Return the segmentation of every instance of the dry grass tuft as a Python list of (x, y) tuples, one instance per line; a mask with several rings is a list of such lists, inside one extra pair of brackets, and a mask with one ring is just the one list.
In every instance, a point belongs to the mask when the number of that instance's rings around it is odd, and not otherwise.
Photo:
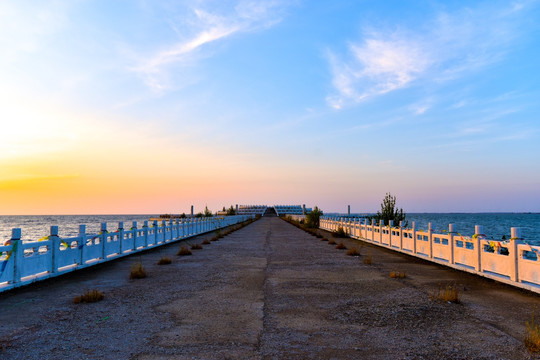
[(359, 250), (357, 249), (359, 248), (354, 247), (349, 249), (348, 250), (346, 254), (349, 256), (359, 256), (361, 255)]
[(142, 263), (141, 262), (137, 262), (131, 267), (130, 278), (131, 279), (138, 279), (145, 278), (147, 275), (146, 271), (142, 265)]
[(335, 248), (338, 249), (347, 249), (347, 247), (341, 242), (337, 244)]
[(524, 344), (527, 349), (531, 352), (536, 353), (540, 352), (540, 325), (536, 324), (534, 319), (536, 310), (534, 308), (532, 318), (530, 322), (526, 321), (526, 327), (524, 339)]
[(320, 240), (323, 241), (328, 241), (328, 239), (324, 237)]
[(176, 255), (181, 256), (193, 255), (192, 254), (192, 252), (184, 245), (182, 245), (180, 249)]
[(367, 265), (372, 265), (373, 261), (371, 254), (369, 254), (364, 258), (363, 263)]
[(332, 235), (335, 237), (340, 238), (344, 238), (348, 237), (348, 235), (343, 228), (343, 227), (340, 226), (336, 231), (332, 232)]
[(199, 250), (203, 249), (202, 245), (198, 244), (193, 244), (191, 247), (192, 250)]
[(430, 299), (434, 300), (453, 303), (460, 303), (459, 294), (458, 288), (456, 284), (449, 284), (444, 287), (440, 286), (438, 291), (430, 295)]
[(334, 239), (330, 239), (328, 242), (328, 244), (332, 245), (336, 244), (335, 240)]
[(209, 240), (212, 241), (219, 241), (220, 236), (217, 235), (213, 237)]
[(212, 243), (208, 240), (204, 240), (202, 243), (202, 245), (208, 245)]
[(405, 272), (393, 271), (391, 271), (389, 275), (390, 278), (394, 278), (401, 279), (408, 277), (407, 276)]
[(104, 296), (102, 292), (98, 290), (86, 290), (84, 294), (79, 296), (76, 296), (73, 301), (75, 304), (84, 303), (91, 303), (100, 301), (104, 299)]
[(167, 257), (162, 257), (162, 259), (161, 257), (157, 263), (157, 265), (167, 265), (172, 263), (172, 262), (171, 258)]
[(323, 236), (317, 233), (314, 235), (318, 238), (323, 238)]

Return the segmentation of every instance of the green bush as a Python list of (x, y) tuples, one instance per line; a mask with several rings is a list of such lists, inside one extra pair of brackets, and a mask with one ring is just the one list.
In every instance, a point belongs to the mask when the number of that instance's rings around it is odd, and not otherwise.
[(319, 228), (319, 225), (320, 217), (323, 213), (316, 205), (313, 210), (308, 214), (306, 215), (305, 222), (305, 226), (308, 228)]

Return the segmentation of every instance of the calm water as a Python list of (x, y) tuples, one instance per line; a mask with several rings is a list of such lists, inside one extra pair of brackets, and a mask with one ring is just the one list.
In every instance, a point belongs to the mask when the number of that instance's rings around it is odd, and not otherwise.
[[(448, 226), (451, 222), (456, 225), (457, 232), (463, 235), (470, 236), (474, 234), (475, 225), (483, 225), (485, 234), (489, 237), (495, 239), (501, 239), (504, 234), (508, 240), (510, 237), (511, 227), (520, 227), (522, 230), (522, 235), (528, 242), (540, 244), (540, 213), (413, 213), (407, 214), (406, 219), (409, 223), (410, 228), (414, 220), (417, 229), (427, 230), (429, 221), (432, 223), (432, 227), (435, 232), (443, 232), (440, 230), (448, 230)], [(366, 215), (364, 214), (352, 214), (355, 215)]]
[(58, 215), (26, 216), (0, 216), (0, 244), (10, 239), (12, 228), (22, 228), (22, 240), (37, 240), (50, 234), (50, 226), (54, 225), (59, 226), (59, 237), (70, 237), (78, 235), (78, 227), (81, 223), (86, 225), (86, 232), (89, 234), (99, 234), (101, 222), (106, 222), (109, 230), (116, 230), (118, 227), (118, 222), (124, 221), (124, 228), (131, 228), (132, 221), (137, 221), (140, 228), (143, 224), (143, 221), (147, 220), (151, 217), (157, 217), (157, 215), (150, 215)]
[[(456, 225), (457, 231), (463, 235), (474, 235), (474, 225), (484, 225), (484, 234), (495, 239), (500, 239), (504, 234), (509, 240), (511, 227), (520, 227), (522, 231), (522, 236), (528, 241), (540, 244), (540, 213), (525, 214), (519, 213), (414, 213), (406, 215), (411, 227), (411, 222), (415, 220), (417, 229), (427, 229), (430, 221), (435, 231), (448, 230), (448, 224), (452, 223)], [(147, 214), (149, 215), (74, 215), (52, 216), (0, 216), (0, 244), (11, 238), (11, 228), (22, 228), (22, 240), (36, 240), (49, 234), (51, 225), (58, 225), (60, 237), (69, 237), (78, 235), (78, 224), (87, 224), (87, 233), (92, 234), (99, 233), (101, 222), (108, 222), (108, 230), (116, 230), (119, 221), (123, 221), (125, 229), (131, 227), (131, 221), (138, 221), (140, 227), (145, 220), (157, 215)], [(352, 214), (356, 215), (366, 215), (364, 214)]]

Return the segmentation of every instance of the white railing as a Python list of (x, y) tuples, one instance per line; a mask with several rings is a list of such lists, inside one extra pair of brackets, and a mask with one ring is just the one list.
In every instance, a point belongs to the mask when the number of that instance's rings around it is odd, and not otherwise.
[(391, 221), (390, 226), (384, 226), (381, 222), (377, 225), (366, 219), (356, 219), (332, 217), (320, 217), (320, 228), (329, 231), (335, 231), (341, 227), (350, 237), (372, 243), (379, 246), (401, 252), (440, 264), (486, 277), (535, 292), (540, 294), (540, 247), (529, 245), (521, 236), (521, 228), (511, 228), (511, 240), (491, 240), (484, 235), (483, 226), (475, 225), (475, 235), (469, 236), (463, 236), (456, 232), (454, 224), (450, 224), (448, 232), (438, 233), (433, 232), (430, 222), (427, 230), (420, 230), (415, 228), (415, 222), (412, 223), (412, 228), (405, 228), (401, 226), (394, 227)]
[(123, 221), (119, 223), (117, 231), (111, 232), (107, 231), (107, 223), (101, 223), (101, 230), (99, 234), (86, 234), (86, 225), (79, 225), (79, 233), (76, 237), (64, 238), (58, 237), (58, 226), (51, 226), (50, 235), (36, 241), (21, 241), (22, 232), (20, 228), (13, 229), (11, 239), (4, 246), (0, 246), (0, 292), (37, 281), (67, 273), (72, 271), (177, 241), (222, 228), (245, 221), (254, 217), (248, 215), (242, 216), (238, 215), (215, 218), (202, 218), (162, 221), (160, 226), (156, 220), (150, 226), (146, 220), (140, 229), (135, 221), (129, 230), (124, 229)]

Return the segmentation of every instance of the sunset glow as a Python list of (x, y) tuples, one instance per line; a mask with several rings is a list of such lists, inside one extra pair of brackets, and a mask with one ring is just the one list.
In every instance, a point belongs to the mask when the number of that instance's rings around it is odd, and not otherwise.
[(397, 196), (399, 206), (410, 212), (540, 211), (540, 132), (539, 109), (540, 5), (538, 1), (459, 2), (411, 2), (203, 1), (114, 1), (1, 1), (0, 7), (0, 214), (88, 214), (188, 212), (192, 203), (198, 211), (207, 206), (214, 211), (233, 204), (305, 204), (331, 211), (369, 212), (376, 211), (386, 191)]

